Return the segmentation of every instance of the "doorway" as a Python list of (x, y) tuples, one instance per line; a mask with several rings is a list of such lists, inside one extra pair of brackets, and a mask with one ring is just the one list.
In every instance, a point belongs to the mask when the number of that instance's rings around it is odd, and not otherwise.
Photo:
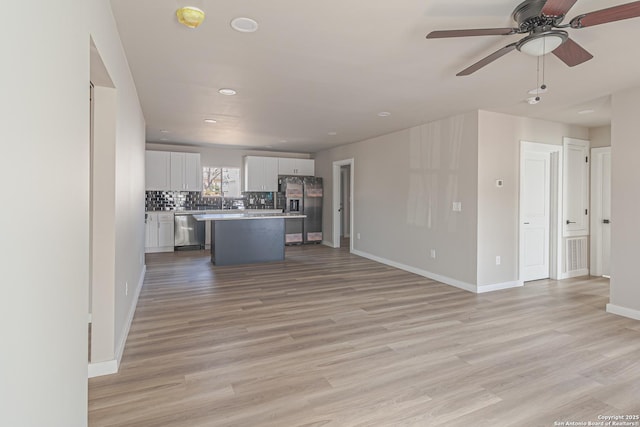
[(610, 277), (611, 207), (611, 147), (603, 147), (591, 149), (591, 157), (592, 161), (591, 166), (591, 273), (595, 276), (599, 276)]
[(350, 216), (351, 208), (350, 185), (350, 177), (351, 165), (343, 165), (340, 172), (341, 182), (340, 188), (341, 190), (339, 211), (341, 215), (340, 224), (340, 234), (341, 246), (349, 246), (349, 239), (351, 238), (350, 231)]
[(561, 184), (562, 146), (521, 141), (520, 161), (520, 184), (519, 271), (520, 280), (524, 282), (549, 278), (558, 279), (561, 262), (561, 239), (560, 235), (561, 223), (562, 188)]
[(345, 246), (348, 243), (350, 251), (353, 251), (353, 241), (354, 219), (353, 197), (354, 191), (354, 159), (347, 159), (333, 162), (333, 180), (332, 231), (333, 248), (341, 248), (343, 238)]

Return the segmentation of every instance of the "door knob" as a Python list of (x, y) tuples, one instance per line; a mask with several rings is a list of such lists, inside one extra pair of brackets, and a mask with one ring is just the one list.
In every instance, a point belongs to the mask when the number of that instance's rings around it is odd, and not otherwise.
[(610, 222), (610, 220), (608, 219), (603, 219), (602, 223), (603, 222), (605, 224), (609, 224)]
[(566, 220), (566, 224), (568, 225), (569, 224), (574, 224), (577, 223), (569, 220)]

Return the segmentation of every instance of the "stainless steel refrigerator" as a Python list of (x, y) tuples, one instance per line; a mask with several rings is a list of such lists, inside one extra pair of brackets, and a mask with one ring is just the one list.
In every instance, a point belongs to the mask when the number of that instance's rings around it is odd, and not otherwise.
[(322, 203), (323, 195), (322, 178), (309, 176), (279, 176), (279, 181), (278, 206), (282, 206), (285, 212), (302, 213), (307, 217), (303, 219), (288, 219), (285, 223), (285, 244), (297, 244), (322, 243)]

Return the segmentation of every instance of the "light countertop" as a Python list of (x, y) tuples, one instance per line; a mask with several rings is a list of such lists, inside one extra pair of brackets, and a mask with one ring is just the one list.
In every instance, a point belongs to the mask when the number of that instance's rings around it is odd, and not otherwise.
[(293, 213), (271, 212), (260, 212), (260, 210), (253, 210), (250, 212), (218, 213), (204, 214), (194, 214), (193, 217), (198, 221), (208, 221), (231, 220), (249, 220), (272, 219), (277, 219), (281, 218), (284, 219), (305, 218), (307, 215)]

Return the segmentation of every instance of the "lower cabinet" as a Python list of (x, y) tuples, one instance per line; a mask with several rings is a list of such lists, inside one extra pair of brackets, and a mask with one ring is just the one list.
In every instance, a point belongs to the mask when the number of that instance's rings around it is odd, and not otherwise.
[(172, 252), (174, 249), (174, 216), (173, 212), (147, 212), (145, 215), (145, 253), (160, 252)]

